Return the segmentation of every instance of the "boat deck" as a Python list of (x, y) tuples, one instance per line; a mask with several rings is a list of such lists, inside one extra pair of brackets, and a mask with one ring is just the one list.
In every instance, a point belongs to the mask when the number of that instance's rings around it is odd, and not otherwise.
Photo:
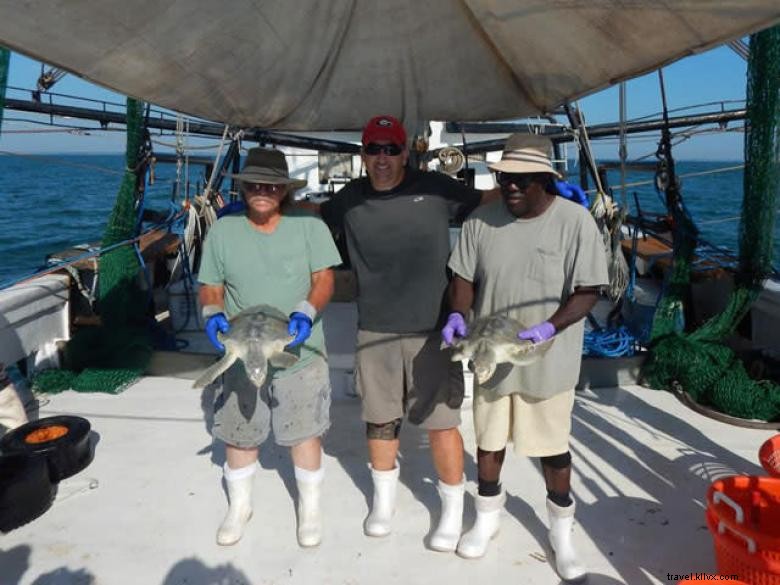
[[(334, 371), (333, 424), (325, 439), (324, 540), (319, 548), (303, 550), (296, 545), (293, 470), (285, 449), (268, 444), (262, 449), (254, 496), (254, 515), (241, 542), (232, 547), (217, 547), (214, 534), (227, 506), (220, 475), (225, 451), (209, 437), (215, 388), (192, 390), (190, 380), (148, 376), (120, 395), (64, 393), (48, 397), (39, 415), (76, 414), (91, 420), (96, 441), (94, 462), (82, 472), (62, 482), (53, 507), (37, 520), (0, 537), (0, 584), (105, 584), (219, 585), (258, 584), (343, 584), (518, 583), (550, 585), (560, 582), (547, 559), (543, 485), (537, 462), (508, 453), (502, 480), (508, 495), (501, 531), (484, 558), (475, 562), (425, 548), (440, 509), (425, 434), (407, 425), (402, 435), (401, 480), (393, 535), (379, 539), (363, 536), (362, 526), (371, 492), (358, 400), (343, 393), (342, 372)], [(593, 585), (670, 583), (667, 573), (716, 572), (712, 542), (704, 522), (704, 498), (710, 480), (733, 473), (762, 474), (756, 450), (771, 433), (729, 426), (694, 414), (668, 393), (633, 386), (579, 391), (574, 414), (572, 448), (575, 465), (573, 490), (578, 502), (576, 536)], [(466, 408), (462, 429), (467, 449), (468, 494), (475, 493), (476, 471), (472, 424)], [(466, 496), (465, 529), (474, 522), (474, 501)]]

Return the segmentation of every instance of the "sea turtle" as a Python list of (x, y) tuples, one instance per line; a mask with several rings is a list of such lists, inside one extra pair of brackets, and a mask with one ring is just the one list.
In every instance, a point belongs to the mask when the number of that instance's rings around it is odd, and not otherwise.
[(288, 333), (288, 318), (279, 310), (267, 305), (259, 305), (240, 312), (230, 320), (230, 329), (226, 334), (219, 333), (219, 338), (225, 347), (225, 354), (221, 359), (207, 369), (195, 382), (193, 388), (203, 388), (228, 369), (237, 359), (241, 359), (250, 380), (259, 388), (265, 381), (269, 363), (276, 368), (287, 368), (296, 363), (298, 357), (283, 350), (295, 337)]
[(517, 366), (528, 365), (542, 358), (554, 341), (554, 337), (543, 342), (535, 343), (517, 338), (517, 333), (527, 328), (520, 322), (504, 314), (494, 314), (474, 320), (468, 327), (468, 334), (465, 338), (456, 339), (452, 346), (454, 350), (452, 361), (469, 360), (478, 383), (483, 384), (492, 377), (495, 372), (497, 364), (507, 362)]

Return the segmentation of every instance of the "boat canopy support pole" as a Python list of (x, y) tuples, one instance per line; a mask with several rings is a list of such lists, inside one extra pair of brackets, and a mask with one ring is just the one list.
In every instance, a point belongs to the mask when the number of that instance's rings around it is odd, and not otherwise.
[(587, 141), (586, 136), (582, 131), (584, 124), (581, 111), (573, 109), (570, 104), (565, 104), (564, 109), (571, 126), (576, 132), (575, 139), (577, 142), (580, 155), (580, 162), (581, 174), (580, 178), (582, 187), (586, 190), (588, 185), (584, 169), (587, 169), (595, 185), (600, 185), (600, 180), (597, 169), (595, 166), (593, 157), (589, 150), (589, 145)]
[(0, 136), (2, 133), (2, 129), (3, 113), (6, 101), (5, 99), (10, 59), (10, 50), (0, 46)]

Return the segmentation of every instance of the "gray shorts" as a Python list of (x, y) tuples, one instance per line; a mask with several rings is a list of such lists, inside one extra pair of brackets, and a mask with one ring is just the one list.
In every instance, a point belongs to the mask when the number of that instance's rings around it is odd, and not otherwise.
[(427, 430), (438, 430), (458, 427), (461, 421), (460, 410), (464, 394), (464, 386), (461, 362), (451, 362), (451, 350), (440, 350), (441, 339), (438, 331), (422, 334), (406, 334), (382, 333), (359, 330), (357, 336), (356, 365), (356, 388), (362, 400), (362, 418), (367, 422), (382, 424), (407, 415), (410, 422)]
[(242, 363), (238, 361), (224, 374), (222, 391), (215, 403), (214, 423), (212, 430), (213, 436), (230, 445), (243, 448), (255, 447), (265, 442), (272, 428), (277, 445), (293, 446), (311, 438), (321, 436), (330, 426), (329, 414), (331, 399), (331, 393), (328, 366), (324, 359), (318, 357), (302, 369), (286, 376), (277, 378), (270, 376), (259, 390), (248, 378)]

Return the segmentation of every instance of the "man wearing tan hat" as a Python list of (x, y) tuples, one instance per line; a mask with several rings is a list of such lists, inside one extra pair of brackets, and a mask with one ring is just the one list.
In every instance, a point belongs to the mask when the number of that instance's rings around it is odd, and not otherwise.
[(265, 441), (272, 426), (277, 444), (290, 447), (298, 490), (298, 542), (305, 547), (318, 545), (321, 539), (319, 496), (324, 471), (321, 465), (321, 436), (329, 427), (330, 386), (320, 314), (334, 293), (332, 267), (342, 262), (326, 225), (318, 218), (285, 207), (286, 200), (293, 190), (305, 185), (306, 181), (290, 179), (284, 154), (277, 150), (254, 148), (249, 151), (243, 171), (233, 177), (239, 180), (246, 207), (246, 214), (224, 216), (213, 225), (206, 238), (199, 274), (200, 287), (199, 296), (209, 339), (218, 350), (225, 351), (216, 332), (228, 332), (231, 318), (242, 310), (261, 304), (270, 305), (290, 315), (288, 332), (295, 337), (288, 347), (300, 357), (295, 365), (283, 370), (271, 370), (264, 386), (259, 391), (248, 379), (243, 366), (235, 364), (225, 373), (222, 392), (215, 405), (213, 435), (226, 443), (226, 460), (224, 475), (229, 497), (229, 510), (217, 533), (217, 544), (230, 545), (239, 540), (252, 513), (252, 486), (259, 446)]
[(551, 141), (540, 136), (515, 134), (508, 139), (500, 161), (490, 166), (501, 189), (502, 201), (477, 209), (465, 223), (448, 265), (454, 274), (449, 290), (451, 312), (441, 333), (446, 344), (467, 334), (466, 317), (472, 310), (475, 318), (500, 313), (508, 314), (531, 327), (517, 333), (517, 338), (538, 343), (554, 336), (555, 340), (543, 360), (521, 368), (501, 363), (492, 378), (475, 390), (473, 409), (478, 452), (478, 494), (476, 498), (477, 517), (474, 527), (459, 540), (458, 553), (467, 558), (480, 558), (498, 531), (500, 514), (505, 498), (499, 482), (507, 442), (511, 440), (518, 454), (540, 458), (548, 496), (549, 538), (560, 578), (574, 581), (586, 575), (573, 547), (572, 532), (575, 505), (570, 494), (571, 459), (568, 446), (575, 385), (579, 376), (583, 339), (583, 319), (596, 302), (600, 288), (608, 283), (607, 262), (601, 237), (591, 216), (583, 206), (558, 196), (555, 181), (558, 176), (550, 161)]
[(447, 285), (446, 262), (450, 252), (449, 226), (454, 217), (463, 218), (491, 195), (467, 187), (442, 173), (416, 171), (408, 167), (407, 135), (401, 122), (390, 115), (372, 117), (364, 127), (362, 138), (362, 157), (368, 177), (352, 181), (320, 208), (323, 218), (336, 232), (344, 234), (358, 286), (358, 330), (356, 361), (356, 383), (362, 402), (374, 492), (372, 505), (363, 526), (366, 536), (383, 537), (391, 532), (399, 473), (399, 434), (404, 416), (414, 424), (427, 431), (442, 504), (440, 520), (428, 543), (432, 549), (444, 552), (454, 551), (461, 533), (464, 492), (463, 467), (463, 443), (459, 430), (463, 385), (461, 366), (439, 349), (438, 330), (443, 323), (444, 296)]

